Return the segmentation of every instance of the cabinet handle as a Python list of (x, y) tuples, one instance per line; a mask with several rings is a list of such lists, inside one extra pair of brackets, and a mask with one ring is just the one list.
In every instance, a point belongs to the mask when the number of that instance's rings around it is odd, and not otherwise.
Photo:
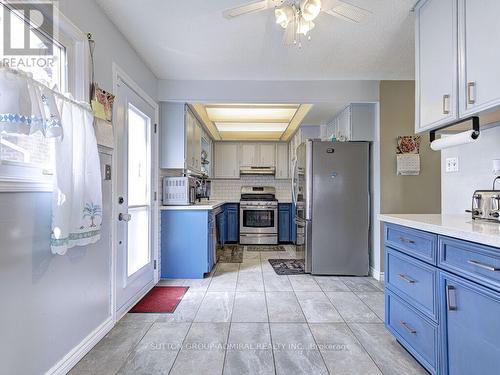
[(404, 238), (406, 237), (401, 236), (400, 235), (399, 240), (402, 242), (410, 244), (415, 244), (415, 241), (408, 239)]
[(476, 266), (480, 268), (495, 272), (496, 271), (500, 271), (500, 268), (486, 264), (480, 262), (476, 260), (471, 259), (466, 262), (472, 265)]
[(409, 278), (407, 276), (403, 274), (399, 274), (399, 277), (403, 280), (410, 284), (414, 284), (416, 281)]
[(446, 297), (448, 309), (448, 311), (455, 311), (457, 310), (454, 292), (455, 291), (455, 287), (451, 285), (446, 285)]
[(416, 334), (418, 332), (415, 329), (408, 325), (409, 324), (403, 321), (400, 321), (400, 325), (408, 331), (408, 332), (412, 334)]
[(474, 89), (476, 85), (476, 83), (474, 82), (468, 82), (467, 85), (467, 96), (468, 104), (475, 104)]
[(449, 107), (448, 103), (449, 104), (450, 95), (446, 94), (447, 95), (443, 95), (443, 114), (449, 114), (450, 112)]

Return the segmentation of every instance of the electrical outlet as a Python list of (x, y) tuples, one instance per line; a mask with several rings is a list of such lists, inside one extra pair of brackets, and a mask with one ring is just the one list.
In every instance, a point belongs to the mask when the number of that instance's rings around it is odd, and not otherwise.
[(454, 158), (447, 158), (446, 161), (446, 171), (447, 173), (458, 172), (459, 170), (459, 162), (457, 157), (452, 157)]

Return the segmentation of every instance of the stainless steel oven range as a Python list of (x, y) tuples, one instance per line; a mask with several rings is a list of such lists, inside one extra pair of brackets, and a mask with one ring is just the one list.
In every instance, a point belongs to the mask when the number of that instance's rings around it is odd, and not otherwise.
[(241, 189), (240, 212), (240, 244), (278, 244), (278, 202), (275, 197), (275, 187), (259, 187), (245, 186)]

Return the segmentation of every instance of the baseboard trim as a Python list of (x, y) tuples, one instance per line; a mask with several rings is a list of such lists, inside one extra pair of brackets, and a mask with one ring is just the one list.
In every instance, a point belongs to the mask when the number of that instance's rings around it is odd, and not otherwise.
[(385, 281), (384, 280), (384, 272), (381, 272), (377, 270), (372, 267), (370, 267), (370, 275), (377, 280), (381, 282)]
[(50, 369), (44, 374), (48, 375), (65, 375), (100, 341), (114, 326), (113, 318), (110, 316), (99, 326), (83, 340)]

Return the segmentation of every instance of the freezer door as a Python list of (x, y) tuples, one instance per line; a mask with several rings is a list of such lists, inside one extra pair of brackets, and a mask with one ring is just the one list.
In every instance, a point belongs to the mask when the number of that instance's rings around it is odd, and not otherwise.
[(370, 207), (369, 186), (369, 144), (364, 142), (318, 142), (313, 142), (312, 215), (312, 273), (320, 275), (367, 275), (369, 267), (369, 211)]

